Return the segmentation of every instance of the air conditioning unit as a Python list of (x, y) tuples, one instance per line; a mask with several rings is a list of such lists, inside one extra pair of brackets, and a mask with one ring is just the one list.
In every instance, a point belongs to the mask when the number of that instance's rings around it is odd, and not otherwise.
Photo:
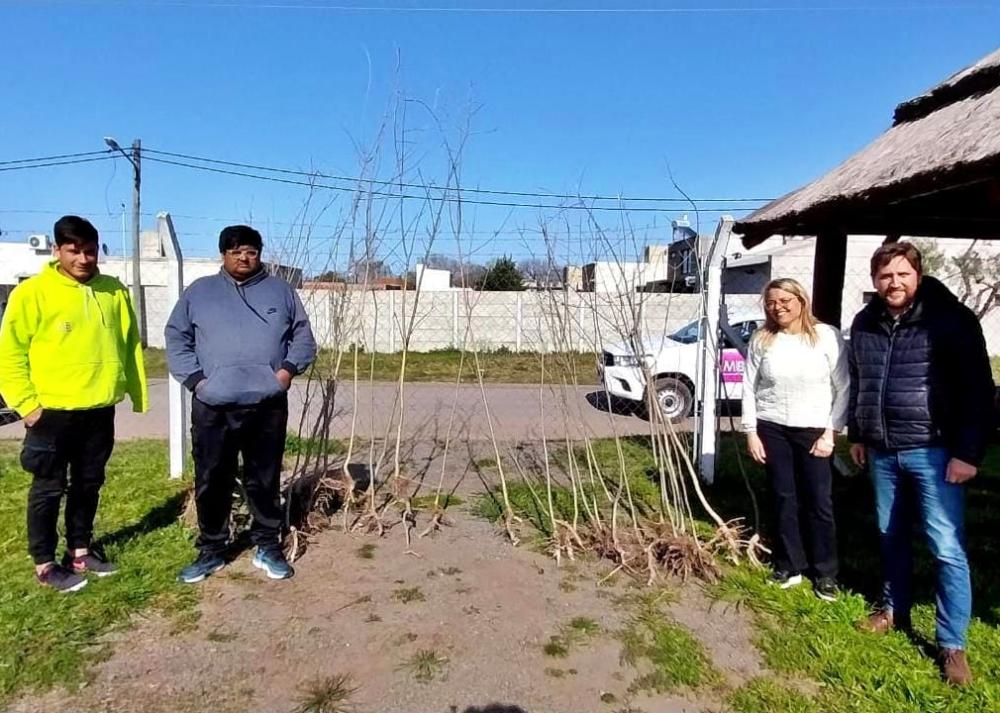
[(29, 246), (36, 251), (41, 252), (51, 250), (52, 244), (49, 236), (42, 234), (35, 234), (29, 236), (27, 239)]

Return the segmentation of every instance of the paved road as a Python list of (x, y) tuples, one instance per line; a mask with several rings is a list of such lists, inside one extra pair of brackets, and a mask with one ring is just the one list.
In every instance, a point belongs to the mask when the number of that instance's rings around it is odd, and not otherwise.
[[(540, 440), (542, 433), (549, 439), (564, 439), (568, 433), (573, 438), (649, 433), (649, 425), (644, 419), (618, 406), (615, 413), (608, 413), (603, 394), (591, 386), (574, 389), (548, 389), (542, 394), (537, 386), (492, 384), (486, 386), (486, 400), (497, 439), (508, 441)], [(445, 437), (451, 419), (453, 439), (488, 440), (490, 428), (482, 395), (478, 385), (459, 386), (445, 384), (413, 383), (404, 385), (403, 433), (408, 438), (422, 440)], [(389, 383), (359, 384), (356, 414), (356, 434), (362, 437), (383, 437), (390, 426), (394, 437), (398, 416), (397, 385)], [(167, 434), (167, 391), (165, 379), (153, 379), (150, 384), (150, 411), (141, 415), (132, 413), (127, 401), (118, 407), (117, 432), (119, 438), (165, 438)], [(355, 412), (353, 391), (347, 384), (337, 396), (331, 418), (331, 437), (349, 436)], [(290, 395), (290, 431), (297, 431), (306, 394), (305, 384), (296, 383)], [(19, 422), (0, 428), (0, 438), (21, 438), (24, 426)], [(314, 418), (321, 412), (314, 396), (308, 412)], [(544, 415), (540, 410), (540, 403), (544, 404)]]

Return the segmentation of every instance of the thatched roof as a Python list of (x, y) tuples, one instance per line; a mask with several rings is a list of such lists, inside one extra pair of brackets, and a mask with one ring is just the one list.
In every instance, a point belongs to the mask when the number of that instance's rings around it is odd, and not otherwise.
[(744, 236), (744, 244), (751, 247), (773, 234), (814, 234), (832, 229), (852, 233), (1000, 237), (1000, 207), (996, 182), (1000, 174), (1000, 48), (924, 94), (897, 106), (893, 126), (874, 142), (819, 179), (772, 202), (735, 224), (735, 232)]

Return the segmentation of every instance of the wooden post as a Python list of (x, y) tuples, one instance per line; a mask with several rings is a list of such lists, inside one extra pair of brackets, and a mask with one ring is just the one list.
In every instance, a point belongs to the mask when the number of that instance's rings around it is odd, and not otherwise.
[(841, 329), (841, 320), (842, 298), (845, 278), (847, 243), (847, 234), (832, 230), (817, 235), (815, 252), (812, 294), (813, 311), (818, 320)]

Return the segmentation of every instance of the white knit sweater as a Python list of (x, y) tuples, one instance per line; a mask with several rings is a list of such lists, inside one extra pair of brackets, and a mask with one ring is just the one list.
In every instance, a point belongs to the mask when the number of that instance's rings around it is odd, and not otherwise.
[(814, 346), (802, 335), (794, 335), (779, 332), (767, 348), (762, 350), (758, 339), (751, 339), (744, 370), (742, 406), (742, 425), (745, 432), (755, 431), (758, 419), (793, 427), (831, 428), (837, 432), (845, 427), (848, 400), (849, 372), (845, 347), (839, 332), (829, 325), (819, 324), (816, 328), (818, 339)]

